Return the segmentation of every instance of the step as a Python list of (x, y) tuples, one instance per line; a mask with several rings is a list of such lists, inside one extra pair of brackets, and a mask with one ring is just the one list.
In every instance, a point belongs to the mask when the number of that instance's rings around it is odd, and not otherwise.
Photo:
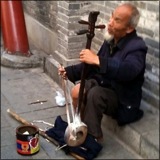
[[(144, 158), (146, 158), (151, 159), (149, 158), (155, 159), (159, 157), (159, 110), (155, 107), (149, 105), (146, 101), (142, 100), (141, 107), (144, 111), (144, 116), (140, 121), (133, 123), (130, 124), (123, 127), (119, 127), (116, 122), (116, 121), (106, 116), (103, 117), (102, 124), (103, 130), (110, 132), (112, 136), (113, 135), (117, 137), (122, 143), (124, 142), (129, 148), (133, 149), (136, 153), (140, 155)], [(55, 72), (57, 72), (57, 62), (52, 58), (50, 57), (46, 59), (45, 72), (51, 76), (57, 83), (59, 83), (59, 79), (55, 76)]]
[(140, 120), (136, 122), (132, 123), (122, 127), (117, 125), (116, 121), (109, 117), (105, 115), (103, 118), (102, 122), (103, 130), (108, 130), (115, 136), (120, 140), (122, 141), (131, 148), (138, 154), (147, 159), (155, 159), (159, 158), (159, 113), (158, 109), (156, 112), (154, 109), (154, 112), (146, 109), (144, 110), (143, 108), (144, 112), (144, 117)]

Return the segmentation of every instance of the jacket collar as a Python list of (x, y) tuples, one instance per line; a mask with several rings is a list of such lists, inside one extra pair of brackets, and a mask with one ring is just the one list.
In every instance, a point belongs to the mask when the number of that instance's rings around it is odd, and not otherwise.
[(120, 39), (116, 45), (114, 43), (114, 38), (108, 42), (110, 45), (111, 46), (116, 47), (120, 49), (124, 49), (123, 48), (130, 39), (132, 39), (133, 36), (134, 38), (137, 34), (136, 35), (136, 30), (134, 30), (134, 31), (126, 35)]

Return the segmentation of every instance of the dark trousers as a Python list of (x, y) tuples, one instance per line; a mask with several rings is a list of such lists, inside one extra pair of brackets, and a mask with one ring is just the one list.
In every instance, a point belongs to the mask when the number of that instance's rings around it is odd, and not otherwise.
[(86, 81), (85, 88), (86, 90), (85, 103), (84, 115), (82, 121), (87, 125), (88, 129), (88, 133), (98, 138), (98, 137), (102, 137), (103, 135), (101, 127), (101, 122), (103, 114), (104, 113), (110, 116), (114, 115), (117, 110), (118, 105), (117, 98), (117, 97), (114, 91), (110, 89), (99, 86), (97, 82), (96, 81), (91, 79), (91, 80)]

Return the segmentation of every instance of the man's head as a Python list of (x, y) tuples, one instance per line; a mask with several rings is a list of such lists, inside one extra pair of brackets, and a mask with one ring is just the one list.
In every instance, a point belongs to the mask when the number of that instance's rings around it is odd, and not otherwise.
[(121, 38), (125, 36), (127, 34), (132, 32), (136, 27), (138, 23), (140, 15), (139, 12), (135, 6), (131, 4), (127, 3), (126, 3), (117, 7), (113, 12), (109, 21), (108, 26), (108, 32), (113, 38), (114, 36), (115, 41), (117, 41)]

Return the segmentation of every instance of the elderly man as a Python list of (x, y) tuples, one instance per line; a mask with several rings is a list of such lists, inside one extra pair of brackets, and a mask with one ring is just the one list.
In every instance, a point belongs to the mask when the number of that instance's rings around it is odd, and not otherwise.
[[(143, 111), (139, 109), (142, 96), (142, 87), (144, 79), (145, 66), (145, 62), (147, 50), (145, 43), (137, 34), (135, 29), (138, 23), (140, 17), (139, 12), (135, 6), (129, 3), (125, 3), (117, 7), (112, 14), (109, 21), (104, 42), (96, 55), (92, 50), (84, 49), (80, 52), (80, 62), (84, 62), (90, 66), (86, 79), (85, 87), (85, 91), (87, 91), (86, 98), (84, 117), (82, 120), (88, 127), (88, 133), (94, 136), (98, 140), (102, 139), (103, 135), (101, 127), (101, 122), (103, 114), (106, 114), (117, 120), (119, 125), (124, 125), (139, 120), (143, 115)], [(58, 71), (61, 76), (68, 79), (75, 84), (72, 90), (73, 105), (76, 107), (79, 93), (80, 83), (76, 83), (81, 77), (82, 63), (76, 65), (70, 66), (65, 67), (67, 68), (59, 67)]]

